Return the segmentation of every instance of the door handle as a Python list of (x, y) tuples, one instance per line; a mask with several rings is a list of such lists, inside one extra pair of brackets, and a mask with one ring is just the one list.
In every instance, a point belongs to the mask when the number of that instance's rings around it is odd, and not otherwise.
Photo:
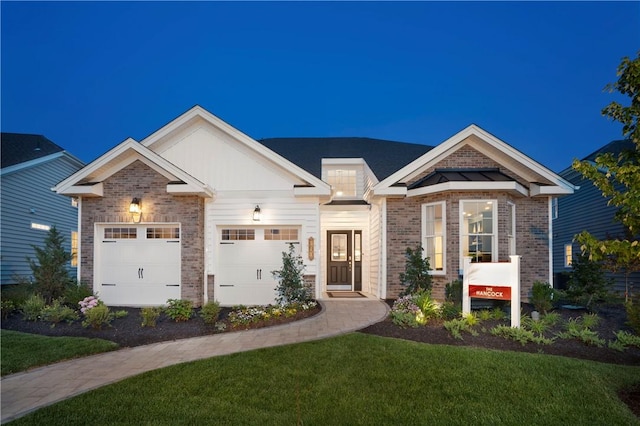
[(143, 279), (144, 277), (143, 278), (143, 273), (144, 269), (139, 267), (138, 272), (139, 279)]

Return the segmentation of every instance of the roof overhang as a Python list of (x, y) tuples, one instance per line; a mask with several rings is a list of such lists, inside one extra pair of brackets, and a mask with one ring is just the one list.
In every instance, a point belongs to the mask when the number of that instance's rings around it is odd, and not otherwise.
[(480, 191), (495, 191), (508, 192), (525, 197), (529, 195), (529, 190), (525, 187), (517, 182), (513, 181), (485, 182), (468, 182), (453, 181), (407, 190), (407, 196), (410, 197), (433, 194), (442, 192), (455, 191), (473, 192)]

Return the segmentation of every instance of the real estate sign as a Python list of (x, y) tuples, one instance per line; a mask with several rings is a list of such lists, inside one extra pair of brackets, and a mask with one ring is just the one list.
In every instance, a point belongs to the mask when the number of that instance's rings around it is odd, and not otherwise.
[(490, 263), (471, 263), (471, 257), (464, 257), (463, 282), (463, 314), (469, 314), (471, 311), (471, 298), (478, 298), (500, 300), (509, 300), (511, 303), (511, 327), (520, 327), (520, 256), (510, 256), (510, 262)]

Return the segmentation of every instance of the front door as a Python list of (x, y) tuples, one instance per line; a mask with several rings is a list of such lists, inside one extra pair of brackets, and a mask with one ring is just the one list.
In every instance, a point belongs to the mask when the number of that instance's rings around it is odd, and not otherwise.
[(342, 290), (353, 290), (358, 291), (362, 289), (362, 270), (361, 266), (362, 260), (362, 231), (342, 230), (340, 231), (327, 231), (327, 290), (331, 291)]

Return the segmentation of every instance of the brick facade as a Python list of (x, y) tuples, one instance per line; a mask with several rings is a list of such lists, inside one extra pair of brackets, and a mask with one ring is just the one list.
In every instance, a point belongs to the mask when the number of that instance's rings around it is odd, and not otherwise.
[[(506, 192), (476, 192), (446, 192), (402, 199), (394, 198), (387, 199), (387, 298), (396, 298), (405, 289), (400, 283), (399, 275), (405, 270), (405, 251), (407, 247), (414, 248), (421, 244), (421, 205), (427, 203), (446, 202), (446, 276), (433, 275), (433, 296), (439, 300), (444, 300), (445, 292), (445, 284), (460, 278), (460, 200), (498, 200), (498, 261), (509, 261), (509, 243), (507, 234), (508, 218), (508, 203), (513, 203), (516, 207), (516, 254), (521, 255), (521, 296), (525, 301), (528, 297), (534, 281), (549, 281), (548, 199), (544, 197), (538, 198), (529, 198)], [(465, 146), (414, 179), (415, 182), (438, 168), (498, 168), (525, 186), (530, 186), (526, 181), (470, 147)]]
[(166, 193), (167, 178), (158, 173), (140, 161), (135, 161), (108, 178), (103, 183), (103, 197), (84, 197), (81, 206), (81, 281), (93, 285), (94, 271), (94, 223), (110, 223), (133, 224), (131, 216), (128, 212), (130, 201), (135, 197), (141, 199), (142, 213), (141, 223), (180, 223), (181, 230), (181, 298), (193, 301), (196, 306), (201, 306), (203, 297), (204, 251), (204, 200), (197, 196), (178, 196)]

